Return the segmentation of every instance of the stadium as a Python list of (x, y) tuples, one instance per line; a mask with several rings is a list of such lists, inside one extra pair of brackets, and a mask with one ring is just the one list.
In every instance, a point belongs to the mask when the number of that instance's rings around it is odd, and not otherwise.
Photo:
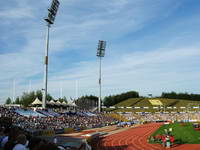
[[(98, 112), (95, 103), (90, 103), (84, 108), (78, 105), (82, 106), (80, 98), (78, 102), (74, 101), (74, 104), (69, 104), (58, 102), (52, 100), (47, 103), (48, 109), (41, 109), (42, 102), (37, 98), (26, 108), (16, 104), (6, 104), (0, 108), (1, 119), (0, 121), (2, 134), (1, 147), (7, 150), (9, 146), (13, 146), (13, 140), (18, 142), (18, 138), (23, 135), (26, 137), (24, 141), (28, 141), (26, 146), (30, 149), (46, 149), (89, 150), (108, 150), (106, 149), (113, 150), (117, 149), (122, 150), (128, 149), (141, 150), (141, 149), (148, 150), (159, 150), (167, 148), (178, 150), (195, 148), (199, 148), (200, 123), (199, 106), (200, 105), (199, 101), (193, 100), (178, 99), (158, 98), (146, 98), (142, 97), (137, 98), (131, 97), (137, 92), (133, 91), (112, 96), (120, 102), (112, 106), (102, 106), (102, 113)], [(174, 139), (167, 144), (167, 140), (163, 143), (163, 138), (168, 138), (170, 136)], [(83, 97), (85, 100), (90, 101), (87, 97)], [(188, 94), (187, 95), (190, 99), (192, 95)], [(180, 97), (180, 94), (176, 94), (176, 97)], [(119, 95), (121, 95), (121, 100), (118, 99)], [(129, 95), (131, 98), (126, 99)], [(107, 96), (106, 100), (109, 101)], [(6, 140), (4, 139), (10, 137)]]
[(157, 0), (152, 1), (142, 0), (103, 0), (99, 1), (89, 0), (42, 0), (38, 1), (26, 0), (0, 1), (0, 30), (1, 34), (0, 39), (0, 150), (167, 150), (200, 150), (200, 90), (198, 82), (200, 78), (199, 65), (199, 52), (200, 2), (196, 0), (191, 1)]

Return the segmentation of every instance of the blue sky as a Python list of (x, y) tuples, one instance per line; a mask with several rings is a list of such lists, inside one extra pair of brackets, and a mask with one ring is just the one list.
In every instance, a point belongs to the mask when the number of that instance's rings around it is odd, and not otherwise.
[[(98, 61), (96, 57), (96, 51), (98, 40), (107, 40), (106, 53), (102, 63), (102, 95), (104, 96), (134, 90), (145, 96), (150, 93), (156, 96), (164, 92), (174, 91), (179, 92), (200, 93), (199, 81), (200, 77), (200, 60), (199, 62), (200, 52), (200, 2), (197, 0), (148, 0), (103, 0), (99, 1), (89, 0), (60, 0), (60, 7), (54, 24), (51, 28), (50, 33), (49, 66), (49, 79), (48, 90), (51, 95), (58, 99), (62, 86), (62, 95), (68, 97), (73, 97), (89, 94), (98, 95)], [(50, 6), (51, 0), (41, 0), (37, 2), (30, 0), (8, 0), (0, 2), (0, 66), (0, 104), (8, 97), (13, 97), (13, 80), (15, 83), (15, 97), (21, 95), (24, 91), (42, 89), (43, 85), (43, 61), (45, 45), (46, 27), (43, 19), (47, 13), (47, 8)]]

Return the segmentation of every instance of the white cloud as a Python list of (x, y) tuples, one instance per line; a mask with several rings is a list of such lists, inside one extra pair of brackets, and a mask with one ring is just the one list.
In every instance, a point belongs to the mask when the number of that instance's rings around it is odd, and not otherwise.
[[(126, 54), (118, 57), (118, 61), (110, 59), (106, 61), (103, 61), (102, 79), (103, 83), (103, 95), (114, 94), (120, 91), (133, 90), (137, 90), (144, 94), (150, 93), (159, 94), (161, 89), (165, 90), (180, 90), (177, 84), (179, 84), (190, 85), (190, 81), (192, 78), (197, 79), (200, 72), (193, 71), (189, 72), (191, 66), (197, 61), (194, 58), (199, 57), (198, 48), (194, 47), (188, 47), (188, 48), (157, 50), (149, 52), (143, 53), (134, 53), (127, 55)], [(63, 83), (63, 87), (64, 95), (75, 97), (75, 81), (79, 79), (79, 90), (81, 95), (86, 94), (98, 94), (98, 66), (97, 62), (93, 62), (84, 63), (77, 67), (72, 69), (57, 73), (49, 78), (49, 91), (55, 95), (55, 96), (59, 96), (59, 92), (60, 88), (59, 84), (61, 80)], [(188, 62), (184, 61), (188, 59)]]
[[(13, 0), (15, 1), (10, 2), (10, 5), (14, 7), (12, 7), (8, 6), (7, 7), (5, 2), (1, 2), (1, 5), (0, 18), (8, 20), (9, 19), (19, 19), (32, 18), (34, 17), (32, 8), (31, 7), (28, 3), (28, 1), (23, 0), (17, 1)], [(9, 5), (9, 0), (8, 3)]]
[(15, 8), (17, 9), (7, 10), (0, 12), (0, 18), (4, 18), (8, 19), (8, 18), (12, 19), (16, 19), (29, 18), (33, 18), (33, 14), (32, 14), (30, 9), (24, 8)]

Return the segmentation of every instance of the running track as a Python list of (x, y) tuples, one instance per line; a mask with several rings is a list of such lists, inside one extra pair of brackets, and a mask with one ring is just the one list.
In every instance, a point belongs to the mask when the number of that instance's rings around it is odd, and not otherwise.
[[(148, 144), (147, 139), (153, 132), (159, 128), (161, 124), (155, 123), (150, 123), (152, 124), (147, 124), (143, 125), (133, 128), (129, 129), (125, 131), (114, 134), (107, 136), (100, 140), (95, 143), (95, 150), (166, 150), (161, 145), (157, 144)], [(185, 144), (183, 145), (178, 145), (172, 148), (169, 149), (171, 150), (200, 150), (200, 144)]]

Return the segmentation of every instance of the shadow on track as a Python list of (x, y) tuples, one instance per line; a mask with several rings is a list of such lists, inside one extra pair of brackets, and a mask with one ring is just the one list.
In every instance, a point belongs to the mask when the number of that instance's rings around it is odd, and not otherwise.
[(102, 146), (102, 145), (98, 147), (93, 147), (92, 150), (127, 150), (128, 145), (112, 146)]
[(92, 150), (127, 150), (128, 146), (129, 145), (122, 145), (124, 144), (120, 145), (112, 145), (112, 143), (109, 143), (107, 140), (106, 142), (102, 140), (105, 138), (101, 138), (96, 141), (91, 142), (90, 144), (92, 148)]

